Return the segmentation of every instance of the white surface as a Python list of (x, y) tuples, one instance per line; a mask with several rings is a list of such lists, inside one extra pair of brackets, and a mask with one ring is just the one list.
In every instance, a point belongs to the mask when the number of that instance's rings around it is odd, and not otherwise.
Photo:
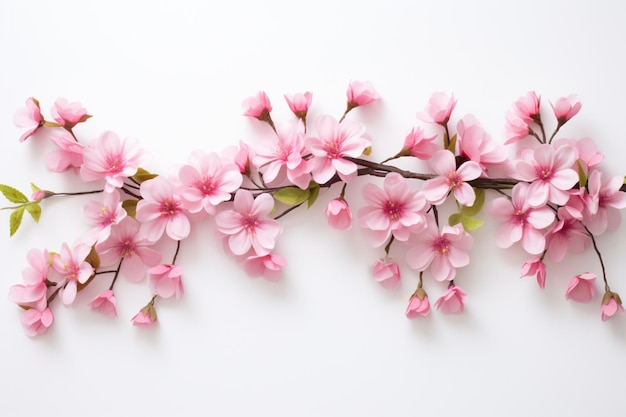
[[(54, 306), (56, 321), (49, 333), (32, 341), (21, 332), (18, 308), (7, 300), (0, 302), (2, 338), (0, 346), (0, 415), (151, 415), (288, 416), (489, 415), (618, 415), (623, 408), (623, 374), (626, 369), (626, 316), (602, 324), (599, 313), (600, 293), (588, 306), (569, 302), (562, 297), (571, 276), (586, 270), (601, 272), (592, 252), (549, 267), (547, 288), (540, 292), (533, 279), (519, 280), (519, 268), (525, 257), (519, 249), (506, 251), (495, 248), (493, 222), (476, 232), (471, 266), (461, 271), (457, 281), (470, 295), (465, 316), (449, 317), (436, 312), (426, 319), (406, 320), (404, 310), (417, 276), (405, 267), (401, 290), (389, 293), (372, 281), (367, 268), (383, 251), (368, 248), (361, 229), (343, 233), (327, 228), (321, 208), (340, 191), (332, 188), (308, 213), (301, 210), (286, 217), (278, 251), (290, 261), (282, 283), (248, 279), (238, 265), (224, 255), (209, 222), (201, 224), (183, 245), (179, 261), (185, 268), (185, 297), (158, 303), (159, 326), (153, 329), (132, 328), (128, 319), (150, 298), (147, 286), (120, 282), (117, 292), (119, 318), (113, 321), (88, 311), (86, 293), (72, 307)], [(45, 113), (59, 95), (82, 102), (95, 117), (78, 131), (91, 139), (107, 128), (124, 136), (136, 136), (153, 155), (149, 168), (159, 172), (184, 161), (193, 148), (218, 151), (243, 139), (253, 144), (260, 128), (241, 114), (241, 100), (263, 88), (273, 101), (278, 121), (289, 116), (281, 94), (313, 90), (313, 116), (325, 113), (340, 116), (349, 79), (372, 80), (384, 101), (352, 115), (367, 124), (379, 160), (398, 150), (432, 91), (453, 92), (459, 99), (455, 117), (474, 112), (494, 138), (503, 138), (504, 113), (516, 98), (534, 88), (545, 101), (576, 92), (583, 98), (583, 110), (563, 132), (574, 138), (592, 135), (606, 154), (605, 171), (625, 174), (623, 128), (626, 62), (622, 43), (626, 36), (623, 1), (588, 2), (575, 1), (477, 2), (220, 2), (78, 2), (0, 2), (0, 136), (2, 143), (0, 181), (27, 190), (29, 182), (62, 192), (72, 186), (67, 176), (48, 174), (42, 164), (49, 144), (17, 142), (20, 132), (12, 124), (12, 113), (32, 94), (40, 100)], [(56, 201), (46, 205), (39, 226), (26, 219), (17, 235), (8, 240), (8, 212), (0, 214), (3, 277), (0, 294), (19, 281), (29, 247), (56, 249), (83, 229), (78, 201)], [(613, 289), (626, 295), (623, 227), (600, 238)], [(425, 286), (434, 300), (445, 288), (429, 279)], [(349, 187), (348, 196), (358, 206), (360, 191), (358, 185)]]

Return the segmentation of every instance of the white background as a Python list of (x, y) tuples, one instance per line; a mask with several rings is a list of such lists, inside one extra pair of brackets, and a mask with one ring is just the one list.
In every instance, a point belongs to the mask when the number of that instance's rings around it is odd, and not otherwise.
[[(368, 268), (383, 251), (368, 248), (363, 231), (338, 232), (327, 227), (321, 208), (340, 191), (333, 188), (310, 211), (299, 210), (286, 217), (278, 251), (290, 261), (281, 283), (248, 279), (238, 265), (224, 254), (209, 220), (197, 225), (178, 258), (185, 269), (185, 297), (158, 303), (159, 325), (151, 329), (133, 328), (129, 320), (151, 297), (146, 286), (119, 281), (117, 292), (119, 318), (111, 320), (89, 311), (87, 301), (108, 284), (86, 290), (70, 308), (54, 303), (55, 324), (45, 336), (29, 340), (19, 324), (20, 310), (6, 299), (0, 303), (0, 415), (151, 415), (287, 416), (490, 415), (618, 415), (624, 408), (626, 317), (600, 322), (601, 286), (592, 302), (584, 306), (563, 299), (570, 277), (583, 271), (601, 272), (591, 251), (558, 265), (549, 264), (547, 288), (540, 292), (533, 278), (519, 280), (519, 268), (526, 258), (519, 248), (507, 251), (495, 248), (492, 221), (476, 232), (471, 265), (459, 272), (457, 283), (470, 294), (465, 315), (448, 317), (436, 312), (426, 319), (406, 320), (403, 312), (418, 277), (406, 267), (399, 291), (386, 291), (371, 279)], [(565, 137), (593, 136), (606, 156), (603, 170), (612, 174), (625, 174), (623, 124), (626, 64), (624, 50), (626, 5), (620, 1), (450, 2), (280, 2), (122, 1), (90, 2), (61, 0), (53, 2), (0, 2), (0, 139), (2, 143), (1, 181), (26, 191), (30, 182), (58, 191), (79, 190), (68, 175), (48, 174), (42, 162), (52, 146), (43, 139), (17, 143), (21, 131), (12, 125), (13, 113), (30, 95), (40, 99), (45, 116), (57, 96), (82, 102), (94, 117), (77, 132), (90, 141), (106, 129), (137, 138), (153, 156), (148, 168), (161, 173), (184, 161), (193, 148), (216, 152), (243, 139), (253, 145), (265, 128), (241, 115), (241, 100), (263, 89), (271, 96), (277, 122), (290, 119), (282, 93), (313, 91), (312, 117), (327, 113), (339, 117), (345, 105), (345, 89), (350, 79), (373, 81), (384, 100), (350, 115), (366, 124), (374, 142), (374, 159), (380, 160), (397, 151), (433, 91), (453, 92), (459, 99), (455, 119), (473, 112), (495, 139), (504, 140), (504, 114), (514, 100), (532, 89), (541, 94), (548, 118), (550, 100), (577, 92), (584, 102), (582, 112), (562, 130)], [(8, 212), (0, 212), (2, 276), (0, 294), (19, 281), (29, 247), (58, 249), (63, 241), (71, 242), (86, 227), (80, 216), (81, 199), (45, 203), (39, 226), (26, 217), (19, 233), (8, 239)], [(613, 289), (626, 296), (624, 227), (599, 239)], [(352, 208), (359, 207), (361, 180), (347, 188)], [(424, 285), (434, 301), (446, 288), (428, 278)]]

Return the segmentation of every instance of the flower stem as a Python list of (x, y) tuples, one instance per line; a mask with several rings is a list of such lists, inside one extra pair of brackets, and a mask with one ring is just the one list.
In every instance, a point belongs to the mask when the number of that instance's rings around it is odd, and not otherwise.
[(179, 240), (178, 239), (176, 249), (171, 263), (172, 263), (173, 266), (175, 263), (180, 250), (180, 245), (181, 241)]
[(122, 263), (124, 259), (125, 258), (121, 258), (116, 270), (114, 271), (115, 273), (109, 288), (109, 290), (113, 290), (113, 288), (118, 278)]
[(583, 226), (590, 237), (595, 251), (598, 257), (601, 267), (603, 276), (603, 280), (605, 285), (605, 289), (607, 292), (610, 291), (606, 274), (605, 263), (604, 265), (603, 259), (596, 242), (595, 237), (591, 231), (585, 226)]

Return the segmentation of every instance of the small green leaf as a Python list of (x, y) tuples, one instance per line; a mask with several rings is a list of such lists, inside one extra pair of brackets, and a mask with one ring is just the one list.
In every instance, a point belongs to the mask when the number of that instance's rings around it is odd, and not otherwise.
[(136, 208), (138, 201), (139, 200), (129, 199), (128, 200), (124, 200), (122, 203), (122, 207), (127, 213), (129, 217), (135, 218), (136, 212)]
[(30, 183), (32, 192), (38, 191), (42, 189), (40, 188), (33, 183), (32, 182)]
[(463, 227), (467, 232), (475, 230), (482, 226), (484, 222), (478, 219), (471, 217), (462, 217), (461, 223)]
[(13, 236), (20, 226), (22, 221), (24, 210), (25, 209), (23, 206), (18, 208), (13, 211), (10, 217), (10, 236)]
[(480, 188), (476, 188), (474, 189), (476, 196), (475, 203), (471, 206), (465, 206), (461, 209), (461, 213), (465, 216), (471, 217), (477, 215), (482, 209), (484, 205), (485, 199), (485, 190)]
[(12, 187), (0, 183), (0, 191), (10, 202), (15, 203), (25, 203), (29, 201), (28, 197), (27, 197), (22, 193), (18, 190)]
[(154, 174), (140, 167), (139, 167), (135, 175), (131, 177), (138, 183), (143, 183), (143, 182), (154, 178), (158, 176), (158, 174)]
[(24, 206), (31, 216), (37, 224), (39, 220), (41, 215), (41, 208), (38, 202), (33, 202)]
[(372, 151), (372, 147), (370, 146), (369, 146), (365, 148), (362, 154), (366, 156), (369, 156), (370, 155)]
[(308, 188), (310, 194), (308, 198), (308, 208), (312, 207), (319, 195), (320, 191), (320, 186), (317, 182), (311, 181)]
[(286, 204), (291, 205), (295, 205), (300, 204), (305, 201), (310, 197), (310, 193), (309, 189), (303, 190), (297, 187), (286, 187), (274, 193), (274, 198), (279, 201)]
[(453, 226), (459, 223), (461, 223), (462, 219), (462, 215), (459, 213), (455, 213), (451, 215), (448, 220), (448, 224), (451, 226)]
[(578, 175), (579, 179), (579, 184), (580, 188), (582, 188), (586, 186), (587, 182), (587, 176), (583, 167), (580, 161), (581, 160), (577, 160)]

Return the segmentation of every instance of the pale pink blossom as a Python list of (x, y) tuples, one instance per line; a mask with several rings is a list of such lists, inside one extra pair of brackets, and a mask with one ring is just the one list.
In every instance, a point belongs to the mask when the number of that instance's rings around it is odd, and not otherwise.
[(427, 160), (431, 158), (434, 152), (441, 148), (432, 142), (438, 137), (434, 135), (426, 138), (424, 131), (420, 126), (412, 129), (410, 133), (406, 136), (401, 154), (409, 154), (423, 160)]
[(507, 139), (504, 144), (507, 145), (514, 143), (520, 140), (525, 138), (530, 135), (530, 128), (528, 122), (512, 112), (507, 112), (505, 115), (506, 122), (505, 125), (505, 134)]
[(233, 162), (238, 168), (241, 174), (247, 176), (250, 174), (250, 161), (252, 157), (253, 152), (245, 142), (239, 140), (239, 146), (230, 146), (225, 148), (222, 153), (222, 157), (227, 161)]
[(83, 157), (84, 145), (78, 142), (68, 133), (65, 132), (59, 136), (51, 136), (50, 139), (58, 148), (58, 149), (49, 153), (46, 158), (46, 165), (49, 170), (56, 172), (62, 172), (71, 167), (74, 168), (80, 168), (83, 163)]
[(157, 321), (157, 317), (156, 310), (154, 306), (154, 299), (140, 310), (131, 320), (134, 326), (147, 327), (152, 326)]
[(541, 230), (549, 226), (555, 218), (554, 212), (548, 206), (538, 207), (531, 207), (528, 202), (530, 185), (526, 183), (520, 182), (513, 187), (511, 200), (505, 197), (494, 199), (488, 208), (488, 212), (497, 221), (503, 222), (496, 234), (496, 244), (502, 248), (507, 248), (519, 241), (526, 252), (532, 254), (540, 254), (545, 248), (545, 238)]
[(50, 255), (46, 249), (42, 251), (35, 249), (31, 249), (27, 254), (27, 259), (29, 266), (22, 271), (22, 277), (25, 284), (17, 284), (10, 287), (9, 294), (9, 299), (13, 302), (21, 306), (35, 308), (38, 310), (44, 310), (47, 305), (47, 289), (46, 280), (48, 275)]
[(566, 299), (568, 299), (583, 303), (589, 302), (593, 297), (595, 292), (594, 285), (596, 278), (595, 274), (586, 272), (575, 276), (570, 283), (565, 294)]
[(56, 282), (63, 287), (61, 297), (63, 304), (68, 305), (74, 301), (77, 293), (78, 284), (84, 284), (91, 277), (94, 272), (92, 265), (85, 261), (87, 256), (91, 250), (91, 246), (84, 244), (77, 244), (71, 250), (67, 243), (63, 243), (59, 254), (52, 254), (51, 261), (51, 266), (56, 273), (50, 280)]
[(602, 321), (606, 321), (615, 315), (619, 311), (622, 315), (626, 313), (626, 309), (622, 305), (621, 299), (618, 294), (608, 291), (604, 295), (601, 307), (601, 317)]
[(469, 160), (478, 163), (485, 174), (490, 166), (496, 166), (505, 164), (507, 160), (507, 154), (505, 149), (501, 144), (497, 143), (487, 134), (478, 120), (473, 115), (465, 115), (457, 124), (457, 129), (459, 149), (460, 154)]
[(255, 118), (264, 121), (268, 119), (269, 115), (272, 110), (272, 107), (269, 99), (265, 92), (259, 91), (255, 96), (248, 97), (242, 104), (244, 111), (243, 115)]
[(20, 136), (20, 142), (24, 141), (33, 135), (37, 130), (43, 126), (45, 121), (41, 113), (39, 103), (35, 98), (31, 97), (25, 101), (25, 108), (21, 108), (16, 111), (14, 115), (14, 124), (18, 127), (28, 129)]
[(430, 311), (430, 306), (429, 299), (425, 291), (420, 287), (413, 293), (409, 301), (405, 314), (407, 318), (411, 319), (422, 316), (427, 316)]
[(169, 298), (173, 296), (178, 299), (185, 292), (183, 291), (182, 278), (183, 270), (180, 266), (168, 264), (161, 264), (149, 269), (148, 272), (150, 278), (149, 282), (149, 286), (152, 293), (163, 298)]
[(371, 231), (371, 245), (380, 246), (392, 235), (400, 241), (408, 240), (411, 231), (419, 232), (426, 224), (424, 214), (427, 205), (424, 199), (418, 191), (411, 188), (406, 179), (397, 173), (390, 173), (385, 176), (382, 189), (375, 185), (370, 183), (363, 186), (363, 196), (367, 205), (358, 211), (359, 225)]
[(586, 209), (583, 214), (583, 221), (587, 228), (595, 235), (599, 235), (609, 230), (615, 230), (621, 221), (621, 215), (619, 210), (626, 208), (626, 193), (620, 190), (624, 182), (623, 176), (616, 176), (603, 180), (601, 171), (594, 170), (590, 173), (587, 184), (588, 194), (586, 200)]
[(306, 117), (307, 113), (312, 101), (312, 92), (306, 92), (304, 93), (298, 93), (289, 95), (285, 94), (284, 97), (290, 109), (298, 118), (303, 119)]
[(348, 161), (343, 157), (359, 157), (372, 142), (364, 136), (365, 128), (361, 123), (351, 120), (345, 120), (339, 124), (332, 116), (325, 115), (318, 117), (316, 125), (318, 137), (307, 137), (307, 144), (313, 156), (310, 167), (314, 180), (323, 185), (337, 173), (344, 182), (348, 182), (356, 176), (357, 166), (354, 162)]
[(191, 213), (196, 213), (203, 210), (210, 215), (215, 214), (215, 208), (221, 203), (230, 199), (233, 192), (237, 190), (242, 183), (242, 176), (237, 165), (224, 161), (215, 153), (206, 153), (197, 149), (189, 156), (189, 164), (182, 166), (179, 171), (179, 178), (181, 185), (180, 193), (183, 207)]
[(189, 235), (191, 228), (190, 222), (183, 207), (183, 203), (178, 190), (173, 183), (164, 177), (160, 176), (141, 183), (140, 189), (143, 199), (137, 203), (136, 214), (136, 218), (141, 224), (141, 232), (151, 241), (158, 241), (165, 232), (172, 240), (180, 240), (184, 239)]
[(279, 222), (268, 216), (274, 205), (274, 200), (270, 194), (260, 194), (255, 198), (250, 191), (239, 189), (235, 195), (233, 209), (220, 212), (215, 217), (218, 231), (228, 237), (228, 244), (231, 251), (236, 255), (243, 255), (252, 249), (256, 255), (261, 256), (269, 254), (274, 248), (276, 239), (283, 229)]
[(109, 193), (103, 193), (102, 200), (98, 201), (93, 200), (86, 203), (83, 209), (83, 214), (87, 221), (92, 227), (85, 235), (85, 241), (91, 245), (105, 241), (110, 235), (112, 225), (120, 223), (123, 219), (127, 217), (127, 212), (123, 209), (119, 191), (116, 189)]
[(395, 289), (399, 288), (401, 279), (401, 273), (397, 262), (387, 259), (380, 259), (372, 266), (372, 275), (375, 280), (385, 288), (390, 289)]
[(438, 281), (450, 281), (455, 278), (457, 269), (468, 265), (470, 261), (469, 252), (473, 245), (473, 237), (466, 232), (460, 224), (453, 226), (443, 226), (441, 232), (433, 217), (429, 217), (427, 221), (427, 228), (412, 239), (406, 254), (407, 264), (414, 270), (423, 271), (430, 267), (433, 277)]
[(541, 289), (545, 289), (546, 275), (546, 267), (541, 258), (534, 258), (525, 262), (522, 267), (521, 274), (520, 278), (536, 275), (536, 279), (538, 284)]
[(597, 166), (603, 161), (605, 156), (599, 151), (595, 142), (593, 139), (587, 137), (576, 140), (564, 138), (560, 138), (554, 141), (553, 144), (558, 153), (559, 147), (568, 145), (572, 146), (576, 149), (579, 163), (581, 162), (586, 174), (591, 169)]
[(430, 98), (428, 103), (424, 111), (417, 113), (417, 118), (425, 122), (444, 125), (448, 122), (452, 112), (456, 105), (456, 100), (453, 95), (449, 95), (445, 93), (438, 92), (433, 94)]
[(554, 113), (554, 114), (560, 126), (565, 123), (577, 114), (581, 108), (582, 104), (578, 95), (568, 95), (570, 96), (560, 98), (553, 104), (551, 103)]
[(521, 155), (522, 159), (515, 164), (515, 177), (523, 181), (532, 182), (527, 196), (529, 205), (535, 207), (543, 206), (549, 201), (559, 205), (564, 205), (570, 196), (568, 192), (578, 181), (578, 173), (572, 168), (575, 164), (577, 157), (576, 150), (570, 146), (562, 146), (557, 150), (552, 146), (545, 143), (532, 150), (528, 150)]
[(453, 153), (447, 150), (440, 150), (435, 152), (429, 162), (434, 171), (438, 174), (438, 177), (425, 181), (422, 187), (422, 192), (427, 201), (434, 205), (438, 205), (444, 202), (449, 192), (452, 191), (456, 200), (461, 204), (467, 206), (472, 206), (475, 200), (475, 193), (473, 189), (467, 182), (476, 179), (481, 175), (482, 171), (478, 163), (471, 161), (465, 161), (457, 170), (455, 157)]
[(459, 287), (455, 285), (451, 285), (443, 295), (435, 301), (435, 306), (438, 310), (441, 309), (444, 314), (462, 314), (464, 311), (464, 307), (467, 299), (467, 295), (464, 290)]
[(23, 328), (27, 336), (32, 337), (45, 333), (49, 327), (53, 324), (54, 318), (52, 311), (48, 308), (42, 309), (41, 310), (32, 308), (22, 313), (21, 321)]
[(95, 141), (86, 146), (83, 151), (83, 159), (84, 163), (81, 167), (81, 177), (86, 181), (91, 181), (102, 179), (106, 179), (105, 191), (110, 192), (114, 189), (122, 187), (125, 179), (134, 175), (139, 167), (147, 161), (147, 157), (145, 153), (138, 148), (138, 144), (136, 140), (128, 138), (121, 142), (117, 134), (106, 131)]
[(144, 278), (147, 268), (156, 266), (161, 260), (161, 254), (150, 247), (153, 243), (146, 238), (140, 231), (139, 223), (133, 218), (127, 217), (118, 224), (112, 227), (109, 238), (96, 246), (102, 265), (111, 265), (121, 261), (120, 274), (132, 282), (137, 282)]
[(586, 248), (589, 242), (589, 236), (581, 222), (572, 216), (569, 210), (562, 207), (558, 211), (558, 217), (557, 221), (547, 232), (545, 236), (546, 240), (547, 253), (552, 261), (557, 262), (562, 261), (567, 252), (576, 253), (582, 253)]
[(270, 253), (265, 255), (254, 255), (247, 257), (244, 261), (243, 267), (247, 275), (253, 278), (262, 277), (268, 281), (275, 282), (279, 280), (281, 275), (282, 269), (288, 264), (285, 258), (279, 255)]
[(77, 102), (70, 102), (64, 98), (58, 98), (51, 109), (51, 114), (54, 120), (62, 126), (63, 126), (67, 129), (71, 129), (78, 123), (83, 122), (92, 116), (87, 114), (87, 110), (83, 108), (81, 103)]
[(99, 312), (108, 317), (117, 317), (116, 299), (113, 291), (109, 289), (101, 293), (89, 302), (89, 305), (92, 310)]
[(342, 198), (337, 198), (330, 201), (324, 210), (324, 214), (326, 215), (329, 225), (334, 228), (340, 230), (349, 230), (352, 224), (352, 214), (347, 202)]
[(371, 82), (367, 81), (360, 81), (352, 80), (349, 84), (346, 94), (347, 94), (347, 98), (348, 106), (351, 107), (363, 106), (379, 99), (380, 97), (374, 88)]
[(519, 98), (514, 104), (513, 110), (515, 114), (524, 120), (529, 123), (534, 121), (535, 122), (539, 119), (540, 115), (540, 106), (541, 96), (537, 96), (536, 92), (530, 90), (526, 95)]

